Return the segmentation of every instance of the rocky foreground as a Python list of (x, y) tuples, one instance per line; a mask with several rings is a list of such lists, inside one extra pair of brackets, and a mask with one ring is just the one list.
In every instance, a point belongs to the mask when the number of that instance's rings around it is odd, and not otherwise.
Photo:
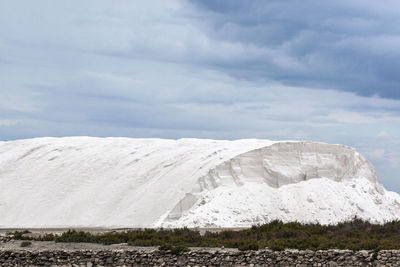
[(20, 248), (21, 241), (11, 241), (4, 243), (0, 243), (0, 266), (83, 266), (87, 267), (92, 266), (400, 266), (400, 250), (390, 250), (376, 252), (370, 251), (331, 250), (323, 251), (302, 251), (296, 250), (274, 251), (265, 249), (257, 251), (239, 251), (235, 249), (213, 248), (191, 248), (191, 252), (182, 252), (178, 254), (174, 254), (169, 251), (160, 251), (153, 247), (133, 247), (122, 244), (107, 246), (96, 244), (62, 244), (51, 242), (34, 242), (28, 247)]

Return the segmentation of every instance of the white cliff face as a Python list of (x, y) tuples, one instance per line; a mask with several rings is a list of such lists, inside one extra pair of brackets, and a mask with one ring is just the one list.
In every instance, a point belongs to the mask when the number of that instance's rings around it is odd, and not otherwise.
[(392, 192), (387, 192), (378, 183), (372, 165), (354, 150), (345, 146), (306, 142), (276, 142), (265, 140), (248, 140), (226, 141), (191, 139), (170, 140), (152, 139), (105, 138), (75, 137), (71, 138), (44, 138), (4, 142), (0, 142), (0, 227), (184, 227), (240, 227), (263, 223), (273, 220), (333, 223), (357, 216), (377, 223), (387, 220), (400, 219), (400, 196)]
[[(282, 142), (253, 150), (234, 157), (212, 169), (204, 179), (214, 181), (218, 180), (220, 184), (234, 183), (238, 185), (242, 185), (247, 182), (266, 183), (271, 187), (276, 188), (286, 185), (317, 178), (327, 178), (339, 182), (350, 180), (356, 178), (363, 177), (374, 183), (378, 182), (373, 168), (371, 164), (352, 149), (348, 147), (337, 145), (331, 145), (318, 143), (292, 142)], [(200, 185), (200, 190), (204, 187)]]

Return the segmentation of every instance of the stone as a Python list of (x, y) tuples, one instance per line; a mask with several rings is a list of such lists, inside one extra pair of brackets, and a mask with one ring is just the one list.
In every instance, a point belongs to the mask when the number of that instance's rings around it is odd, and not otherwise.
[(256, 252), (242, 251), (233, 251), (226, 249), (224, 253), (211, 253), (214, 251), (205, 249), (199, 251), (195, 250), (190, 253), (183, 253), (179, 255), (174, 255), (169, 252), (165, 252), (156, 250), (151, 250), (140, 251), (140, 250), (120, 252), (115, 250), (95, 251), (44, 251), (0, 250), (0, 266), (36, 266), (40, 265), (49, 266), (67, 266), (82, 267), (105, 266), (193, 266), (202, 267), (205, 266), (249, 266), (253, 267), (264, 266), (295, 266), (299, 267), (312, 266), (327, 266), (331, 267), (344, 266), (400, 266), (400, 251), (383, 251), (379, 252), (378, 259), (372, 260), (372, 251), (365, 250), (356, 252), (350, 251), (288, 251), (274, 252), (267, 250), (260, 250)]
[(369, 252), (365, 250), (361, 250), (360, 252), (362, 256), (366, 258), (367, 257), (369, 256)]

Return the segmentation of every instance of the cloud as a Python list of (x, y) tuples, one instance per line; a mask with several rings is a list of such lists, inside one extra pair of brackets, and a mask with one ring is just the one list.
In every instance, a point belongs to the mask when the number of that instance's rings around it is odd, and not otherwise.
[(400, 98), (400, 93), (396, 86), (400, 80), (394, 70), (398, 67), (399, 51), (399, 37), (400, 33), (396, 26), (399, 14), (399, 2), (389, 1), (384, 9), (372, 1), (357, 1), (351, 4), (346, 1), (339, 1), (316, 4), (310, 1), (295, 4), (291, 1), (253, 1), (228, 3), (221, 1), (191, 1), (193, 5), (203, 10), (202, 17), (207, 16), (207, 20), (203, 20), (202, 27), (207, 30), (209, 36), (222, 42), (229, 42), (240, 44), (244, 47), (255, 47), (261, 51), (269, 51), (245, 62), (241, 62), (232, 57), (232, 64), (244, 66), (249, 71), (241, 72), (226, 68), (232, 75), (248, 78), (254, 77), (261, 78), (268, 77), (292, 85), (332, 88), (354, 92), (361, 95), (378, 95), (391, 98)]
[(385, 131), (380, 131), (377, 136), (380, 137), (387, 137), (388, 135), (389, 134)]
[(362, 114), (355, 112), (344, 111), (340, 111), (338, 112), (329, 114), (328, 117), (340, 123), (359, 124), (372, 123), (377, 122), (378, 119), (364, 114)]
[[(376, 111), (372, 113), (367, 111), (361, 112), (346, 111), (342, 110), (338, 110), (329, 114), (327, 117), (336, 121), (336, 122), (350, 124), (366, 124), (382, 122), (387, 121), (400, 121), (400, 116), (396, 115), (393, 115), (385, 113), (381, 113)], [(387, 136), (387, 132), (382, 131), (377, 135), (381, 137), (383, 136)]]
[(368, 156), (374, 159), (380, 159), (384, 158), (385, 154), (385, 150), (383, 149), (376, 149), (367, 153)]
[(400, 157), (392, 157), (390, 158), (389, 159), (390, 164), (391, 162), (392, 167), (399, 167), (400, 165)]
[(0, 102), (0, 109), (17, 112), (31, 112), (39, 109), (38, 108), (37, 104), (33, 101), (33, 97), (31, 94), (28, 90), (24, 89), (25, 90), (10, 90), (10, 92), (6, 91), (1, 93)]
[(10, 126), (15, 125), (20, 122), (17, 120), (10, 120), (0, 119), (0, 127), (3, 126)]
[[(124, 10), (116, 6), (111, 7), (105, 1), (89, 2), (80, 5), (68, 4), (54, 4), (44, 7), (35, 3), (17, 7), (12, 3), (3, 6), (0, 27), (4, 43), (2, 49), (10, 52), (1, 58), (11, 62), (20, 61), (23, 57), (26, 65), (29, 61), (40, 59), (41, 64), (55, 64), (59, 67), (70, 65), (79, 68), (88, 58), (79, 54), (92, 53), (135, 60), (141, 59), (176, 63), (213, 69), (241, 79), (275, 80), (284, 84), (321, 89), (325, 88), (348, 91), (367, 96), (377, 95), (389, 98), (399, 98), (397, 70), (400, 62), (399, 37), (396, 21), (398, 3), (390, 1), (391, 8), (381, 8), (372, 1), (354, 4), (343, 1), (332, 3), (317, 4), (307, 1), (301, 4), (284, 1), (253, 1), (230, 3), (202, 1), (173, 1), (168, 5), (159, 1), (147, 1), (141, 4), (125, 2)], [(12, 16), (10, 10), (18, 10), (18, 14)], [(36, 19), (38, 12), (41, 19)], [(61, 49), (64, 55), (58, 54)]]

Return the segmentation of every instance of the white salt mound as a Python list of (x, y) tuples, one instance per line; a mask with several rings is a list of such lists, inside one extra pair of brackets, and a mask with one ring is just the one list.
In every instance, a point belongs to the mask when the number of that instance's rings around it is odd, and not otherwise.
[(378, 182), (372, 165), (356, 151), (346, 146), (307, 142), (276, 142), (265, 140), (250, 140), (224, 141), (192, 139), (169, 140), (153, 139), (71, 137), (67, 138), (45, 138), (0, 142), (0, 228), (33, 227), (182, 227), (246, 227), (279, 219), (285, 221), (318, 222), (325, 224), (336, 223), (356, 216), (377, 223), (391, 220), (400, 219), (400, 195), (385, 190)]

